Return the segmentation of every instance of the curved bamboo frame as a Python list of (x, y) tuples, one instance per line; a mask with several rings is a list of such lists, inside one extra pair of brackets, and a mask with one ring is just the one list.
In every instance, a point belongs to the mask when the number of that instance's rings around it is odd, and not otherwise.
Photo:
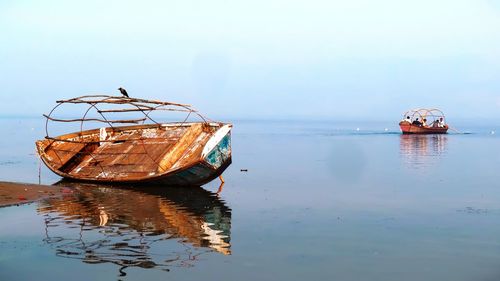
[(443, 117), (443, 123), (446, 124), (446, 118), (444, 114), (441, 110), (434, 108), (433, 109), (417, 108), (418, 109), (414, 109), (406, 111), (403, 116), (403, 120), (406, 120), (408, 116), (410, 117), (411, 121), (415, 121), (417, 117), (422, 122), (425, 118), (426, 120), (426, 124), (430, 124), (437, 120), (438, 120)]
[[(192, 114), (196, 115), (203, 123), (213, 122), (202, 115), (190, 105), (163, 101), (132, 98), (121, 96), (97, 95), (85, 95), (65, 100), (58, 100), (57, 103), (48, 114), (43, 115), (46, 119), (45, 130), (46, 134), (45, 138), (60, 141), (66, 141), (64, 140), (55, 138), (50, 136), (49, 129), (49, 122), (62, 122), (67, 123), (76, 122), (80, 122), (80, 134), (84, 131), (83, 126), (85, 122), (98, 122), (107, 123), (110, 128), (114, 129), (114, 124), (130, 124), (134, 125), (139, 124), (153, 123), (160, 126), (161, 124), (150, 116), (151, 112), (158, 111), (185, 112), (187, 114), (185, 118), (179, 122), (179, 126), (184, 125)], [(82, 118), (71, 119), (65, 118), (54, 118), (52, 114), (62, 105), (68, 104), (88, 104), (87, 110), (83, 113)], [(142, 113), (143, 117), (132, 119), (110, 119), (110, 114), (129, 113), (132, 112)], [(93, 108), (103, 119), (95, 118), (86, 118)], [(116, 105), (118, 108), (110, 109), (100, 109), (99, 105)], [(82, 138), (82, 143), (85, 142)]]

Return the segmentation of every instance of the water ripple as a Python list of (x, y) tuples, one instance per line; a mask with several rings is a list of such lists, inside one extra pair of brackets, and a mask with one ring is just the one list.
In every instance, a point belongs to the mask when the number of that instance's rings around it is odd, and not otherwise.
[(231, 210), (214, 194), (199, 187), (185, 188), (117, 188), (71, 183), (74, 193), (66, 194), (60, 198), (52, 198), (41, 201), (37, 211), (45, 217), (46, 237), (43, 241), (53, 249), (58, 257), (77, 259), (89, 264), (112, 263), (119, 266), (119, 275), (124, 276), (126, 267), (156, 268), (167, 270), (171, 267), (193, 267), (197, 257), (208, 252), (230, 254), (230, 240)]

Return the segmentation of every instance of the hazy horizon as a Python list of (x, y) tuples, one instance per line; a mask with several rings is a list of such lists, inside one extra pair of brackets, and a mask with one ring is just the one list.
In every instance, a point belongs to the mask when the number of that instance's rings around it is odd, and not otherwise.
[(182, 1), (165, 3), (161, 1), (75, 1), (27, 1), (1, 1), (0, 6), (0, 51), (1, 115), (26, 115), (39, 116), (52, 108), (55, 100), (95, 93), (119, 94), (117, 87), (125, 87), (131, 96), (188, 103), (212, 118), (253, 119), (365, 120), (393, 120), (400, 117), (407, 109), (418, 107), (440, 107), (447, 116), (458, 119), (500, 120), (500, 81), (497, 77), (500, 69), (500, 4), (494, 1), (421, 1), (409, 3), (394, 0), (372, 1), (294, 1), (210, 2)]

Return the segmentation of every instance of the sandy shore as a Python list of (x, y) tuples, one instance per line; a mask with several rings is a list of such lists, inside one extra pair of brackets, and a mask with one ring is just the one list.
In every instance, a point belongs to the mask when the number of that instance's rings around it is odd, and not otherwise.
[(0, 182), (0, 207), (22, 204), (32, 202), (44, 198), (61, 195), (65, 191), (64, 188), (57, 186), (52, 186), (32, 184), (19, 183), (5, 182)]

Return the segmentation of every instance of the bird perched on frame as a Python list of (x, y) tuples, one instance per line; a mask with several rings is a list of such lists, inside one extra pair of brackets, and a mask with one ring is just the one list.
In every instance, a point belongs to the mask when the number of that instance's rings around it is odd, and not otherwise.
[(121, 92), (122, 95), (128, 98), (129, 96), (127, 92), (124, 88), (121, 87), (117, 89)]

